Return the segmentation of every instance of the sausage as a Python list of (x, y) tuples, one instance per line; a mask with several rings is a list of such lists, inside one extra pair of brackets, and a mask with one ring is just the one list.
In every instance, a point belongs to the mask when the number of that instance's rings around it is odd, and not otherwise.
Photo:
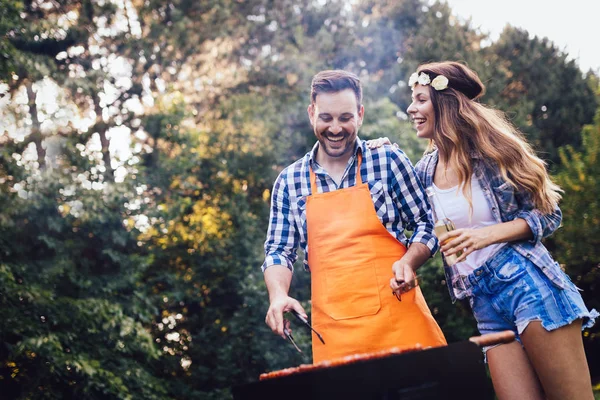
[(515, 340), (515, 333), (509, 330), (499, 332), (481, 335), (482, 336), (474, 336), (468, 339), (472, 342), (476, 344), (480, 347), (484, 347), (499, 344), (509, 343)]

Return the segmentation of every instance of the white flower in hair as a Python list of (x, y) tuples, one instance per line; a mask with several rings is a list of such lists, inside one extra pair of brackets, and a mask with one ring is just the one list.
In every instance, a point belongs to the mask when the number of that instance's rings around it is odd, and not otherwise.
[(448, 80), (445, 76), (441, 75), (436, 76), (431, 83), (431, 85), (434, 89), (438, 91), (446, 89), (448, 86)]
[(416, 84), (418, 80), (418, 72), (417, 74), (416, 72), (412, 74), (409, 79), (408, 84), (411, 88), (412, 89), (414, 89), (414, 87)]
[(415, 73), (414, 72), (411, 76), (408, 83), (413, 91), (417, 83), (424, 86), (430, 84), (435, 90), (439, 91), (448, 88), (449, 81), (445, 76), (439, 75), (431, 81), (430, 76), (423, 72), (419, 74)]
[(421, 73), (418, 78), (418, 80), (417, 82), (422, 85), (426, 85), (430, 83), (431, 81), (429, 75), (424, 73)]

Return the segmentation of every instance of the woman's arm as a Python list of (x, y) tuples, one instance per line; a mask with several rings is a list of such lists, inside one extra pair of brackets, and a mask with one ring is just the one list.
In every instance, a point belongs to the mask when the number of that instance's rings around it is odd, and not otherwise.
[(462, 255), (458, 257), (457, 262), (464, 261), (469, 254), (493, 244), (510, 242), (524, 240), (532, 240), (533, 234), (527, 222), (524, 219), (518, 218), (514, 220), (489, 226), (482, 228), (462, 228), (440, 235), (439, 242), (442, 243), (441, 250), (445, 256), (450, 256), (462, 250)]
[(520, 211), (516, 214), (515, 219), (519, 218), (525, 220), (529, 227), (532, 233), (532, 237), (528, 239), (533, 243), (539, 242), (553, 233), (560, 227), (562, 219), (562, 213), (558, 205), (555, 208), (551, 213), (545, 214), (536, 209), (529, 196), (518, 191), (514, 194), (520, 207)]
[(458, 229), (440, 236), (441, 251), (447, 256), (463, 251), (457, 262), (463, 261), (472, 252), (494, 244), (528, 240), (532, 243), (537, 243), (554, 232), (560, 225), (562, 218), (561, 210), (557, 205), (552, 213), (544, 214), (535, 207), (529, 196), (519, 191), (515, 191), (515, 198), (518, 208), (512, 220), (478, 229)]

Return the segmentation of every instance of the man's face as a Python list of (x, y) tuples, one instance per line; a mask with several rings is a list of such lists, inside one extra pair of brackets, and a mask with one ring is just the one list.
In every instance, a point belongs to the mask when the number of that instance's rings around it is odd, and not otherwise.
[(364, 111), (363, 106), (358, 107), (356, 98), (354, 93), (350, 88), (339, 92), (331, 93), (321, 93), (317, 95), (315, 102), (308, 107), (309, 117), (320, 146), (326, 156), (335, 159), (345, 156), (349, 157), (356, 141), (358, 129), (362, 123)]

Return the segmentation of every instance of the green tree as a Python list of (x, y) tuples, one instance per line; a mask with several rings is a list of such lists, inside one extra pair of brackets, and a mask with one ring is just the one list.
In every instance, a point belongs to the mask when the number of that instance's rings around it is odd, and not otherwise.
[(506, 27), (498, 40), (487, 50), (494, 55), (490, 71), (494, 74), (486, 77), (490, 82), (490, 96), (492, 104), (507, 112), (511, 118), (527, 136), (537, 150), (540, 156), (554, 164), (559, 162), (559, 149), (566, 145), (571, 145), (579, 151), (581, 144), (581, 130), (584, 125), (592, 122), (598, 102), (590, 83), (593, 73), (583, 74), (577, 64), (547, 38), (531, 37), (527, 31), (518, 28)]
[(21, 2), (13, 0), (2, 0), (0, 3), (0, 7), (3, 11), (0, 17), (0, 81), (7, 81), (11, 79), (15, 69), (14, 59), (17, 52), (18, 52), (8, 38), (10, 37), (15, 30), (21, 28), (23, 23), (19, 15), (23, 8), (23, 4)]
[[(154, 375), (155, 366), (160, 354), (147, 327), (156, 311), (147, 301), (138, 280), (150, 263), (147, 257), (139, 253), (135, 230), (127, 231), (122, 222), (128, 212), (124, 205), (130, 186), (100, 188), (95, 184), (87, 189), (72, 182), (70, 173), (56, 171), (39, 174), (23, 173), (22, 167), (30, 168), (27, 161), (3, 147), (1, 153), (0, 201), (3, 211), (0, 221), (0, 317), (3, 322), (0, 329), (0, 384), (6, 398), (39, 398), (58, 399), (95, 398), (118, 399), (140, 397), (152, 399), (165, 398), (164, 384)], [(21, 174), (11, 174), (12, 169)]]
[(148, 183), (145, 194), (152, 200), (143, 208), (151, 223), (139, 239), (147, 245), (153, 261), (144, 278), (151, 289), (151, 299), (160, 309), (152, 332), (165, 353), (162, 374), (166, 377), (178, 377), (169, 388), (172, 397), (227, 398), (232, 382), (255, 381), (261, 372), (294, 363), (284, 341), (278, 347), (289, 354), (285, 357), (267, 350), (276, 339), (263, 322), (267, 297), (259, 267), (262, 260), (261, 247), (268, 218), (267, 207), (271, 185), (276, 173), (272, 168), (274, 157), (262, 116), (262, 108), (250, 96), (237, 95), (221, 103), (210, 120), (205, 118), (203, 131), (183, 128), (182, 119), (186, 115), (176, 110), (183, 104), (173, 104), (161, 114), (149, 115), (156, 129), (158, 140), (155, 152), (147, 161)]
[[(2, 108), (4, 126), (1, 138), (0, 177), (2, 210), (0, 248), (2, 319), (0, 355), (2, 384), (14, 398), (164, 398), (165, 386), (156, 375), (156, 363), (161, 354), (157, 349), (149, 328), (158, 310), (146, 300), (145, 287), (140, 280), (151, 261), (138, 244), (139, 230), (122, 225), (134, 211), (137, 200), (134, 167), (130, 168), (133, 178), (119, 185), (112, 185), (113, 159), (109, 146), (109, 128), (124, 120), (123, 113), (113, 113), (117, 105), (123, 110), (124, 98), (113, 104), (101, 104), (104, 91), (114, 87), (116, 78), (108, 73), (107, 61), (108, 49), (99, 47), (113, 40), (101, 40), (98, 25), (111, 26), (115, 5), (86, 2), (42, 2), (24, 2), (19, 11), (20, 22), (4, 38), (13, 50), (14, 57), (6, 80), (12, 101)], [(90, 111), (96, 114), (90, 130), (82, 126), (79, 119)], [(38, 94), (56, 89), (57, 106)], [(95, 148), (95, 139), (99, 139), (100, 149)]]

